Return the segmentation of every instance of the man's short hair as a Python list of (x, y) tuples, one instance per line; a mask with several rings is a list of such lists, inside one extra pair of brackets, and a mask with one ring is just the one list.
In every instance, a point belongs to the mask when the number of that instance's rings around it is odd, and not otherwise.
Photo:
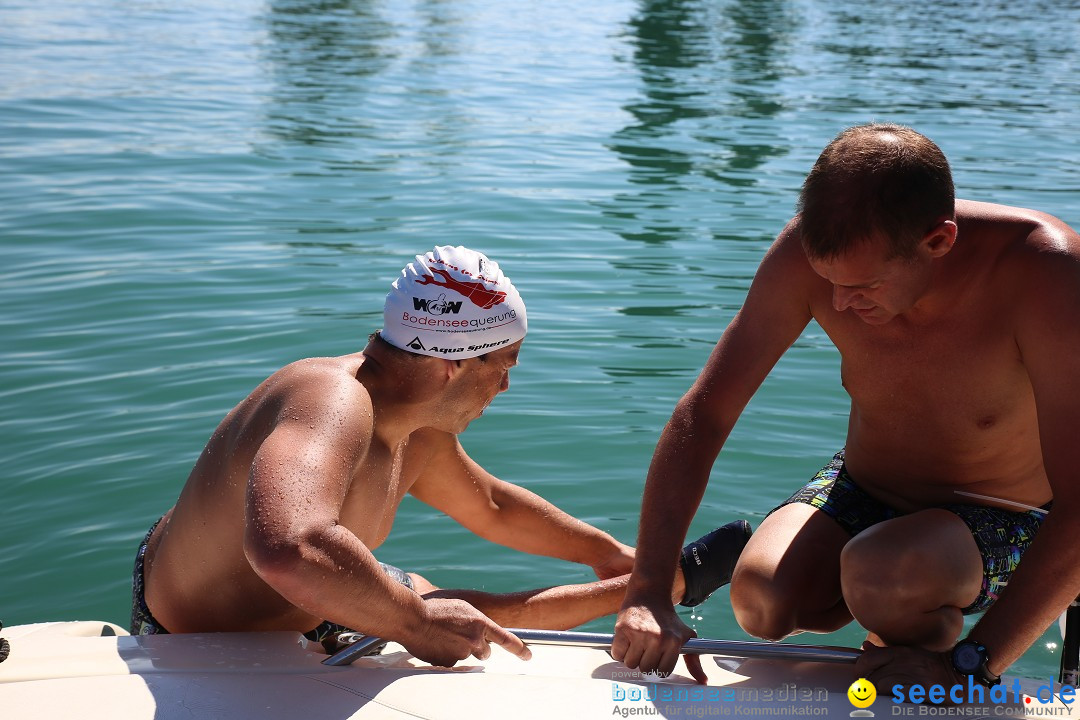
[(879, 123), (852, 127), (839, 134), (823, 151), (805, 180), (798, 201), (799, 223), (804, 249), (811, 259), (832, 259), (844, 254), (859, 244), (873, 240), (883, 242), (888, 250), (888, 258), (913, 258), (918, 243), (938, 222), (955, 217), (955, 192), (949, 164), (940, 148), (928, 138), (910, 128), (893, 124)]

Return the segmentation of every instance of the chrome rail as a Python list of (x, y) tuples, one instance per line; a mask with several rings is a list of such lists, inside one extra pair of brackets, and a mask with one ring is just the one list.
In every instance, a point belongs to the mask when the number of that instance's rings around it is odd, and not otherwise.
[[(712, 654), (724, 656), (746, 658), (758, 658), (837, 663), (854, 663), (861, 654), (859, 650), (851, 648), (750, 641), (733, 641), (698, 638), (691, 638), (683, 647), (682, 652), (688, 654)], [(552, 645), (610, 650), (613, 634), (569, 631), (557, 631), (509, 628), (508, 630), (528, 645)], [(380, 638), (352, 633), (339, 636), (339, 642), (350, 642), (351, 644), (323, 661), (323, 664), (333, 666), (347, 665), (369, 653), (374, 647), (383, 642)], [(356, 636), (355, 642), (351, 636)]]

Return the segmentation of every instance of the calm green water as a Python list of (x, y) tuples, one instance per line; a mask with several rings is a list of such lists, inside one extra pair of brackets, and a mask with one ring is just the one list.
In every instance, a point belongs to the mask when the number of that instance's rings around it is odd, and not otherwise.
[[(845, 0), (482, 1), (19, 0), (0, 2), (0, 327), (0, 424), (6, 475), (0, 509), (0, 617), (5, 623), (100, 618), (126, 624), (133, 548), (150, 523), (173, 502), (204, 441), (222, 415), (268, 373), (299, 356), (353, 352), (380, 323), (382, 297), (405, 261), (437, 244), (468, 244), (498, 258), (529, 304), (531, 332), (511, 388), (463, 437), (470, 454), (495, 473), (528, 487), (628, 542), (633, 542), (645, 472), (660, 429), (742, 299), (758, 260), (791, 211), (803, 175), (826, 142), (846, 125), (877, 119), (911, 124), (937, 140), (952, 160), (961, 196), (1041, 208), (1080, 226), (1079, 69), (1080, 12), (1075, 3), (1002, 1), (867, 3)], [(694, 534), (739, 516), (754, 522), (814, 472), (842, 442), (847, 404), (838, 384), (836, 354), (820, 331), (809, 330), (749, 407), (716, 467)], [(589, 579), (587, 570), (490, 546), (419, 503), (407, 501), (381, 559), (423, 572), (438, 584), (504, 590)], [(741, 638), (723, 591), (689, 619), (704, 636)], [(1044, 678), (1056, 673), (1055, 628), (1016, 668)], [(862, 633), (852, 626), (826, 641), (857, 645)]]

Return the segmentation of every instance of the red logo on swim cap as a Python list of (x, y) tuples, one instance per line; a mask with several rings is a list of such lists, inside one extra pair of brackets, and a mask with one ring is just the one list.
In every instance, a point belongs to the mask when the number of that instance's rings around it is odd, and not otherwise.
[(424, 275), (416, 283), (423, 285), (435, 285), (455, 291), (467, 298), (474, 304), (484, 309), (488, 309), (503, 302), (507, 296), (505, 292), (487, 289), (482, 282), (459, 281), (450, 276), (449, 272), (436, 268), (431, 268), (431, 272), (440, 275), (444, 280), (440, 280), (431, 275)]

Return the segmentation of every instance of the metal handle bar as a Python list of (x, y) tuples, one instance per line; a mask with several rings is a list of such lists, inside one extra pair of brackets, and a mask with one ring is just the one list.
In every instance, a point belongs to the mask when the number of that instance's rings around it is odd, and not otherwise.
[[(841, 647), (789, 644), (749, 641), (731, 641), (700, 638), (691, 638), (682, 648), (682, 653), (695, 654), (710, 654), (748, 658), (760, 658), (838, 663), (853, 663), (862, 654), (859, 650)], [(556, 631), (525, 629), (507, 629), (527, 644), (581, 647), (609, 650), (613, 634), (567, 631)], [(341, 635), (338, 642), (350, 642), (354, 634), (357, 638), (351, 645), (322, 661), (326, 665), (333, 666), (348, 665), (382, 642), (381, 638), (354, 633)]]

